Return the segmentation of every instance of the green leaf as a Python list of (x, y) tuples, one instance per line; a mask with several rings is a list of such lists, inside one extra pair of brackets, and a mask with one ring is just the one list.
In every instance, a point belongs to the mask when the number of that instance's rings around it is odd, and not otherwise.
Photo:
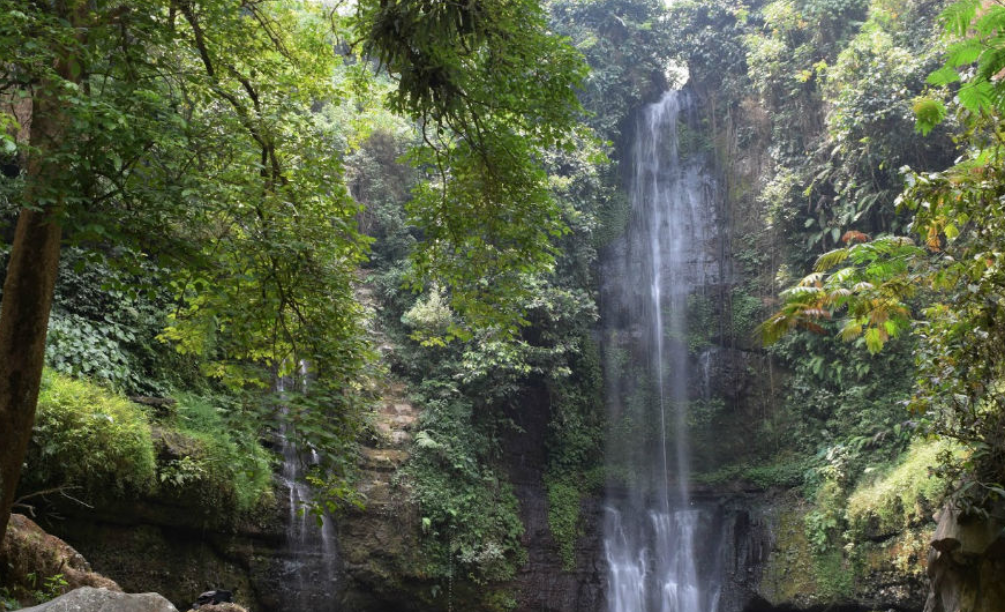
[(960, 79), (959, 73), (953, 67), (947, 66), (943, 66), (943, 67), (933, 72), (927, 77), (926, 82), (932, 85), (939, 86), (944, 86), (959, 81)]
[(876, 328), (868, 328), (864, 335), (867, 348), (872, 355), (880, 352), (885, 344), (880, 330)]
[(916, 130), (923, 135), (927, 135), (932, 129), (943, 121), (946, 115), (946, 109), (944, 105), (940, 100), (928, 98), (919, 98), (914, 101), (913, 110), (916, 116)]
[(990, 83), (986, 81), (978, 81), (969, 83), (960, 88), (958, 95), (961, 104), (968, 110), (975, 113), (984, 112), (991, 110), (993, 106), (993, 89)]
[(979, 39), (969, 38), (952, 45), (947, 49), (947, 65), (950, 69), (971, 64), (978, 60), (985, 48)]

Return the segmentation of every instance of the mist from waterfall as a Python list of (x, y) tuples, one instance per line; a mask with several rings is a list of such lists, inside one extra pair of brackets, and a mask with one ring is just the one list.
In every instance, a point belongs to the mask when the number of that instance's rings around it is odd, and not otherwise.
[(717, 279), (718, 264), (706, 245), (715, 237), (714, 186), (702, 157), (681, 144), (690, 127), (691, 99), (685, 92), (671, 91), (642, 110), (636, 123), (628, 182), (631, 211), (624, 237), (611, 250), (603, 267), (602, 302), (605, 317), (607, 390), (611, 428), (608, 445), (608, 467), (618, 485), (609, 486), (604, 529), (604, 550), (608, 566), (608, 612), (717, 612), (719, 587), (716, 577), (699, 575), (698, 558), (704, 552), (695, 540), (702, 517), (690, 500), (690, 455), (688, 434), (689, 366), (687, 310), (689, 296)]

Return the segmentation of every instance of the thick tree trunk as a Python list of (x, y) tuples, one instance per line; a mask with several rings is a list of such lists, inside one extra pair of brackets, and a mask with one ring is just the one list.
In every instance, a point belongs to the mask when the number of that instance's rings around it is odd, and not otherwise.
[[(0, 310), (0, 542), (6, 530), (16, 493), (16, 489), (32, 432), (44, 361), (45, 344), (57, 273), (61, 238), (60, 216), (63, 211), (64, 186), (69, 170), (54, 152), (64, 147), (68, 120), (64, 101), (59, 95), (61, 83), (57, 80), (40, 86), (33, 100), (30, 124), (30, 140), (33, 150), (27, 164), (24, 197), (25, 208), (20, 213), (11, 250)], [(52, 6), (56, 14), (76, 24), (82, 23), (88, 4), (79, 0), (60, 0)], [(71, 69), (77, 60), (71, 49), (55, 65), (56, 73), (61, 80), (79, 82), (80, 68)], [(77, 41), (83, 43), (85, 34), (80, 30)]]
[(61, 230), (48, 213), (24, 209), (20, 215), (11, 252), (0, 312), (0, 442), (0, 534), (5, 533), (14, 500), (16, 488), (32, 431), (43, 365), (46, 334), (58, 264)]

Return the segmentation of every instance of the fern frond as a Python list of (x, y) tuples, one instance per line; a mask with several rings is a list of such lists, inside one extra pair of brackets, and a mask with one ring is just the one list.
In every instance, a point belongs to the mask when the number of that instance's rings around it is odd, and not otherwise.
[(816, 272), (824, 272), (845, 261), (849, 255), (849, 249), (845, 248), (841, 248), (832, 250), (821, 255), (818, 259), (814, 268)]
[(977, 10), (981, 3), (980, 0), (961, 0), (954, 3), (945, 9), (940, 16), (940, 20), (943, 24), (945, 31), (953, 35), (960, 36), (965, 36), (976, 15)]

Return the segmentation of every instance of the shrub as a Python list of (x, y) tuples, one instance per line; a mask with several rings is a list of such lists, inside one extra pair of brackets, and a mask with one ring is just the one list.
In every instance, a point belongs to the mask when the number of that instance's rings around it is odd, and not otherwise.
[(178, 394), (179, 401), (172, 417), (158, 433), (159, 458), (158, 473), (159, 484), (171, 493), (179, 494), (187, 498), (194, 493), (194, 499), (218, 512), (230, 509), (240, 512), (247, 512), (271, 493), (271, 454), (260, 445), (256, 432), (227, 421), (219, 404), (222, 398), (210, 398), (189, 394)]
[(445, 393), (446, 397), (423, 397), (420, 429), (415, 436), (412, 456), (404, 472), (413, 488), (412, 494), (420, 509), (422, 526), (422, 556), (427, 563), (423, 570), (431, 578), (451, 577), (456, 569), (475, 582), (511, 580), (526, 556), (521, 543), (524, 528), (519, 516), (519, 503), (511, 487), (497, 468), (488, 460), (495, 447), (493, 437), (484, 429), (473, 424), (472, 404), (451, 393)]
[(553, 537), (559, 545), (559, 552), (564, 570), (571, 570), (575, 568), (575, 545), (580, 533), (579, 525), (580, 511), (580, 490), (571, 483), (549, 479), (546, 481), (548, 500), (548, 517), (549, 527)]
[(43, 375), (32, 442), (28, 457), (29, 469), (25, 471), (24, 487), (82, 486), (90, 495), (100, 496), (109, 490), (120, 493), (127, 491), (140, 492), (148, 491), (154, 481), (155, 463), (150, 427), (141, 408), (126, 399), (85, 380), (76, 380), (48, 369)]

